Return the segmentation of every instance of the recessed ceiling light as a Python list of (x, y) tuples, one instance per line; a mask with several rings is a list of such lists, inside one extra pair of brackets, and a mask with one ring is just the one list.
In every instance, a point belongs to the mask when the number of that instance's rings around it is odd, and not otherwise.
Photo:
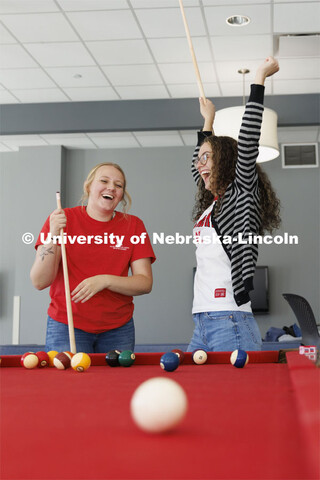
[(76, 74), (72, 76), (74, 77), (72, 78), (78, 79), (82, 78), (82, 75), (80, 74)]
[(250, 18), (246, 16), (242, 15), (232, 15), (226, 19), (226, 23), (231, 26), (237, 27), (241, 27), (249, 24), (250, 22)]

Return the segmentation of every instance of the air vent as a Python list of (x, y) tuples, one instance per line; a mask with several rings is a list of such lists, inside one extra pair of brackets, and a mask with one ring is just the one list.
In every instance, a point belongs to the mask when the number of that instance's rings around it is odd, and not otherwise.
[(303, 144), (281, 144), (282, 156), (282, 164), (283, 168), (311, 168), (318, 167), (318, 143), (307, 143)]
[(278, 54), (281, 58), (300, 57), (315, 57), (319, 56), (320, 50), (320, 35), (316, 34), (300, 34), (298, 35), (284, 35), (276, 38), (275, 40), (278, 40)]

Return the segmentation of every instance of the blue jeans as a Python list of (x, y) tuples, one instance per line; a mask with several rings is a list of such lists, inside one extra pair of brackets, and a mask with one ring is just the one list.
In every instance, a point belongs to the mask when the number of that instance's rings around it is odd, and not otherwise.
[[(106, 353), (111, 350), (115, 349), (124, 350), (134, 350), (135, 342), (135, 331), (133, 317), (128, 323), (120, 327), (97, 334), (85, 332), (85, 331), (75, 328), (75, 340), (77, 352), (94, 353)], [(48, 315), (46, 342), (46, 351), (55, 350), (60, 352), (63, 351), (70, 351), (70, 347), (68, 325), (55, 321)]]
[(256, 351), (261, 350), (262, 341), (260, 332), (257, 324), (252, 314), (248, 312), (234, 311), (217, 311), (215, 312), (206, 312), (194, 314), (193, 317), (195, 323), (195, 327), (192, 339), (188, 347), (188, 351), (192, 351), (196, 349), (202, 349), (206, 351), (233, 351), (237, 349), (242, 349), (246, 351)]

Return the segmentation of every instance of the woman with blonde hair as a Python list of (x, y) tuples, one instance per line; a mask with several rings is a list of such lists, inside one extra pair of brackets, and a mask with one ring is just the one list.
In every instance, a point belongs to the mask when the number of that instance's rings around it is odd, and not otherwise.
[[(156, 259), (143, 222), (137, 217), (126, 213), (132, 202), (126, 188), (126, 177), (121, 167), (112, 163), (101, 163), (93, 168), (84, 183), (84, 191), (83, 200), (88, 204), (71, 208), (57, 209), (47, 218), (36, 243), (36, 256), (30, 275), (33, 285), (40, 290), (50, 287), (51, 301), (48, 310), (46, 349), (60, 351), (69, 350), (68, 325), (60, 244), (57, 240), (60, 230), (64, 228), (71, 297), (77, 350), (89, 353), (107, 352), (113, 349), (134, 350), (135, 337), (133, 315), (133, 296), (145, 294), (151, 291), (153, 282), (151, 265)], [(121, 202), (125, 213), (115, 210)]]

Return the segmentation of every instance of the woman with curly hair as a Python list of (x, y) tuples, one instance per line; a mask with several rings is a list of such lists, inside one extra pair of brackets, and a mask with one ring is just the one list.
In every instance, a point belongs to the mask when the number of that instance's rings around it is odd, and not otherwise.
[(253, 289), (253, 279), (258, 253), (258, 244), (252, 241), (253, 236), (278, 228), (280, 224), (279, 209), (280, 205), (267, 176), (256, 162), (258, 151), (263, 110), (264, 88), (265, 79), (279, 70), (278, 62), (269, 56), (258, 69), (242, 121), (238, 142), (231, 138), (214, 136), (213, 127), (215, 108), (211, 101), (200, 99), (200, 111), (204, 119), (204, 128), (198, 135), (198, 143), (193, 158), (192, 173), (199, 186), (194, 209), (194, 237), (197, 247), (196, 253), (197, 263), (194, 286), (193, 315), (195, 328), (188, 350), (202, 349), (208, 351), (261, 350), (261, 335), (257, 324), (252, 314), (249, 292)]

